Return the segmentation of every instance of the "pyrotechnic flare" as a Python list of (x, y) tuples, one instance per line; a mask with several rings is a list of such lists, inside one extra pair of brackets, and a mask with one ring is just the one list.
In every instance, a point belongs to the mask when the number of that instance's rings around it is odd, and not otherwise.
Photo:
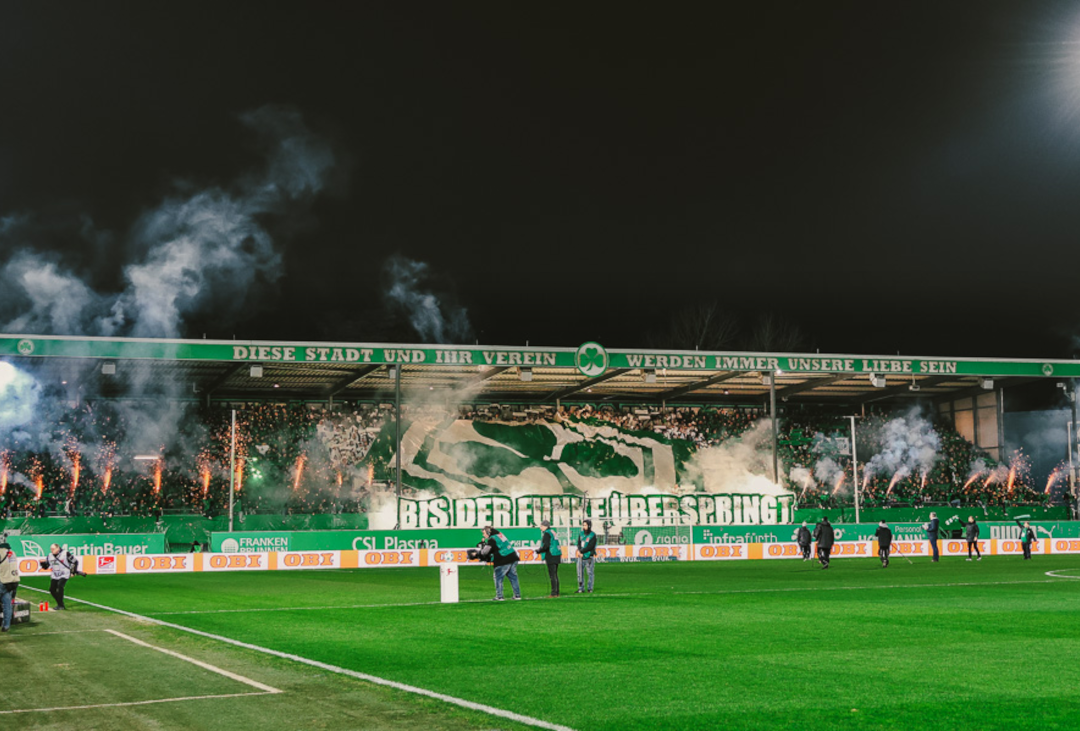
[(971, 476), (963, 486), (963, 491), (967, 491), (967, 490), (979, 477), (982, 474), (981, 471), (973, 474)]
[(896, 472), (891, 479), (885, 496), (887, 497), (890, 495), (893, 488), (899, 481), (904, 475), (902, 470)]
[(1063, 475), (1063, 467), (1059, 466), (1050, 473), (1044, 493), (1049, 495), (1052, 485)]
[(839, 475), (832, 493), (833, 495), (837, 494), (843, 485), (845, 480), (846, 474), (845, 472), (841, 472)]
[(306, 459), (306, 455), (303, 454), (298, 457), (296, 465), (293, 489), (294, 491), (298, 490)]
[(9, 454), (7, 451), (0, 452), (0, 497), (5, 493), (8, 480), (10, 464), (9, 461)]
[(155, 494), (160, 493), (162, 481), (163, 463), (163, 459), (159, 459), (154, 462), (153, 471), (153, 490)]
[(242, 458), (238, 458), (236, 464), (235, 487), (235, 491), (238, 492), (241, 490), (243, 482), (243, 477), (245, 460)]
[(367, 475), (367, 484), (369, 488), (373, 485), (374, 468), (373, 464), (369, 464)]

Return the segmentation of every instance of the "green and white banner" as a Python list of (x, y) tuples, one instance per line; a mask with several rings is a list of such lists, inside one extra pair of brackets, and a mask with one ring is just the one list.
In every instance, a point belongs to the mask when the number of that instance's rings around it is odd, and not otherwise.
[(596, 377), (611, 369), (654, 369), (684, 371), (780, 371), (802, 373), (955, 374), (959, 375), (1080, 377), (1080, 361), (1015, 359), (1005, 360), (935, 357), (901, 357), (835, 354), (829, 355), (728, 352), (608, 350), (593, 341), (576, 348), (528, 348), (292, 342), (284, 341), (227, 341), (121, 338), (83, 338), (56, 336), (14, 335), (0, 337), (0, 355), (46, 357), (68, 357), (223, 361), (263, 363), (276, 362), (380, 364), (421, 364), (434, 366), (525, 367), (535, 366), (575, 368), (587, 377)]
[(41, 558), (48, 554), (53, 543), (59, 544), (62, 549), (70, 551), (78, 556), (93, 555), (154, 554), (164, 553), (166, 549), (164, 534), (70, 534), (48, 535), (9, 535), (7, 539), (13, 550), (20, 558)]

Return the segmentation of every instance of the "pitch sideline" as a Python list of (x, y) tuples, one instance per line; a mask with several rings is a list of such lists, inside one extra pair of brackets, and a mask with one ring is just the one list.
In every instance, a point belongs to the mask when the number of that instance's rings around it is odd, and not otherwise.
[[(406, 692), (431, 698), (469, 709), (527, 725), (552, 731), (576, 731), (570, 727), (555, 724), (506, 710), (497, 708), (379, 677), (296, 655), (275, 650), (202, 631), (154, 618), (76, 598), (68, 595), (65, 599), (139, 620), (204, 637), (235, 646), (318, 668), (327, 671)], [(40, 593), (48, 593), (47, 590), (27, 586), (23, 587)]]

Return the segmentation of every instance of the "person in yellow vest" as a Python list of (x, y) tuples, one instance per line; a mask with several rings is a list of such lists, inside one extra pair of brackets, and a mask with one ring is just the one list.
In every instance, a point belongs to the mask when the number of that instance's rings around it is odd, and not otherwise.
[(2, 602), (2, 625), (0, 625), (0, 632), (9, 632), (13, 611), (13, 606), (20, 579), (17, 557), (12, 550), (8, 542), (4, 541), (0, 545), (0, 602)]
[(543, 519), (542, 524), (541, 544), (537, 552), (545, 562), (547, 566), (551, 588), (550, 598), (559, 597), (560, 593), (559, 587), (558, 568), (561, 561), (562, 554), (558, 539), (551, 528), (551, 522)]

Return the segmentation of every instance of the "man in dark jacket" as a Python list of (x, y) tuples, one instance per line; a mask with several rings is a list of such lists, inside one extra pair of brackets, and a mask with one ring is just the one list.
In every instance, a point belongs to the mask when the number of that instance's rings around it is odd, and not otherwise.
[(551, 588), (550, 598), (559, 597), (560, 593), (559, 588), (558, 567), (561, 562), (562, 552), (557, 538), (552, 530), (550, 521), (544, 519), (541, 523), (542, 529), (541, 544), (537, 552), (544, 560), (547, 566)]
[(1021, 527), (1021, 533), (1020, 540), (1022, 545), (1024, 556), (1024, 560), (1031, 560), (1032, 545), (1035, 539), (1035, 534), (1028, 521), (1021, 522), (1018, 518), (1013, 520)]
[(932, 551), (932, 562), (939, 562), (939, 521), (935, 512), (931, 512), (930, 517), (930, 521), (923, 526), (927, 533), (928, 539), (930, 543)]
[(981, 561), (981, 554), (977, 543), (980, 532), (980, 529), (974, 516), (969, 516), (965, 529), (965, 535), (967, 544), (968, 556), (967, 561), (972, 561), (972, 550), (974, 549), (977, 559)]
[(820, 522), (817, 524), (813, 533), (813, 538), (817, 543), (817, 552), (819, 561), (824, 569), (829, 569), (830, 555), (835, 539), (834, 529), (829, 522), (828, 518), (823, 516)]
[(892, 532), (884, 521), (881, 521), (875, 533), (876, 538), (879, 546), (878, 554), (881, 560), (883, 569), (889, 565), (889, 558), (893, 536)]
[(513, 547), (499, 531), (491, 526), (484, 526), (483, 533), (485, 541), (482, 546), (480, 553), (483, 560), (492, 562), (494, 570), (494, 580), (496, 593), (495, 601), (503, 601), (503, 578), (509, 578), (515, 600), (521, 600), (521, 595), (517, 572), (519, 557)]
[(577, 576), (578, 586), (577, 593), (583, 593), (586, 589), (586, 576), (587, 578), (587, 591), (592, 594), (594, 586), (594, 571), (597, 537), (592, 530), (592, 521), (587, 519), (582, 521), (582, 530), (577, 539)]
[(796, 540), (799, 546), (804, 561), (810, 560), (810, 548), (812, 539), (810, 531), (807, 527), (806, 521), (803, 521), (801, 526), (797, 530)]

